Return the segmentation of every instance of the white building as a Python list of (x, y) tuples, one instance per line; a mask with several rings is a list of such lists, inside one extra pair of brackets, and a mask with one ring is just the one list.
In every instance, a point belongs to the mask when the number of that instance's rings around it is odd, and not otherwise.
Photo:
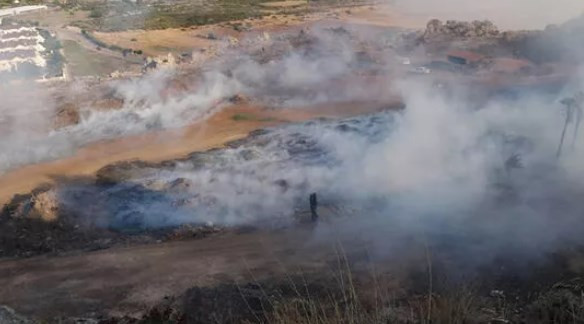
[(13, 16), (26, 12), (41, 10), (46, 10), (48, 7), (44, 5), (31, 5), (29, 6), (22, 6), (3, 9), (0, 9), (0, 17)]
[(47, 63), (42, 54), (45, 50), (43, 44), (45, 40), (36, 28), (32, 27), (16, 25), (0, 25), (0, 73), (7, 72), (9, 73), (18, 70), (19, 67), (26, 63), (42, 68), (46, 67)]

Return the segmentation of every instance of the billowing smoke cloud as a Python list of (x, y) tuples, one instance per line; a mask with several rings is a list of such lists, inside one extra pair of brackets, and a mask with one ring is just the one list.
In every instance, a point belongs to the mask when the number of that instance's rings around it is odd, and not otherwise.
[[(158, 227), (210, 223), (229, 226), (288, 223), (307, 208), (307, 195), (317, 191), (323, 206), (341, 206), (340, 210), (351, 210), (357, 224), (373, 224), (376, 229), (399, 225), (409, 233), (451, 234), (461, 232), (498, 242), (488, 245), (490, 252), (514, 245), (521, 252), (552, 249), (565, 240), (578, 240), (580, 231), (581, 197), (584, 187), (582, 172), (582, 132), (574, 139), (568, 136), (564, 153), (558, 160), (556, 152), (565, 117), (559, 102), (565, 94), (525, 92), (514, 98), (498, 98), (477, 104), (464, 88), (445, 92), (414, 77), (399, 84), (381, 84), (387, 89), (397, 90), (404, 99), (407, 109), (399, 112), (388, 112), (341, 121), (318, 121), (278, 128), (253, 137), (236, 147), (194, 154), (182, 160), (156, 165), (135, 165), (128, 173), (128, 179), (114, 184), (69, 186), (58, 189), (64, 210), (97, 225), (117, 229)], [(357, 49), (337, 35), (335, 41), (302, 39), (314, 44), (281, 56), (273, 63), (258, 64), (252, 57), (228, 57), (208, 69), (195, 89), (175, 98), (158, 95), (168, 76), (161, 72), (143, 80), (125, 81), (115, 86), (116, 94), (124, 99), (124, 108), (108, 112), (87, 112), (80, 124), (52, 133), (43, 145), (72, 142), (75, 147), (100, 139), (183, 125), (206, 115), (220, 100), (240, 92), (260, 97), (273, 95), (281, 104), (344, 100), (367, 94), (367, 84), (353, 84), (352, 92), (321, 90), (318, 86), (356, 71)], [(582, 87), (576, 82), (566, 95)]]
[[(225, 101), (236, 94), (244, 94), (258, 99), (260, 103), (276, 106), (303, 105), (352, 99), (367, 98), (371, 92), (368, 86), (355, 83), (345, 89), (332, 91), (322, 85), (336, 78), (348, 76), (358, 61), (348, 39), (336, 36), (327, 31), (316, 29), (309, 36), (302, 34), (292, 41), (311, 43), (313, 45), (296, 50), (290, 45), (291, 40), (284, 37), (274, 43), (286, 45), (286, 52), (273, 61), (263, 64), (258, 63), (253, 53), (244, 55), (238, 50), (227, 49), (223, 57), (215, 62), (210, 62), (200, 76), (193, 80), (187, 80), (193, 84), (187, 89), (168, 96), (169, 82), (178, 77), (173, 70), (164, 68), (153, 72), (142, 78), (118, 81), (110, 84), (112, 95), (124, 103), (120, 109), (104, 110), (89, 106), (80, 107), (80, 123), (51, 131), (56, 106), (49, 93), (44, 94), (35, 92), (36, 87), (23, 88), (21, 92), (8, 88), (1, 89), (0, 98), (13, 98), (15, 93), (23, 93), (17, 98), (26, 102), (32, 93), (37, 99), (22, 105), (8, 101), (4, 103), (3, 113), (11, 112), (17, 106), (42, 108), (42, 113), (25, 108), (18, 111), (18, 130), (0, 139), (0, 143), (4, 148), (0, 153), (0, 158), (5, 162), (0, 165), (0, 173), (18, 166), (69, 156), (78, 148), (93, 142), (162, 129), (178, 128), (202, 119), (225, 106)], [(30, 128), (36, 130), (29, 134), (26, 130)], [(38, 127), (37, 122), (42, 122), (44, 127)]]
[[(233, 225), (256, 224), (260, 221), (266, 221), (270, 224), (289, 223), (298, 205), (303, 204), (306, 192), (327, 190), (332, 193), (340, 168), (348, 158), (353, 160), (357, 149), (381, 136), (387, 129), (387, 122), (393, 119), (391, 115), (384, 115), (350, 120), (346, 125), (311, 123), (278, 128), (250, 140), (236, 148), (193, 154), (188, 158), (168, 167), (137, 167), (132, 172), (137, 175), (127, 182), (105, 188), (89, 186), (66, 188), (62, 195), (65, 201), (72, 203), (69, 207), (89, 218), (96, 218), (109, 226), (120, 228), (131, 226), (148, 227), (160, 227), (189, 223), (199, 224), (208, 222), (221, 225)], [(102, 199), (94, 209), (78, 208), (84, 205), (83, 200), (98, 197)], [(350, 129), (346, 134), (337, 127)]]
[[(480, 110), (468, 110), (469, 103), (457, 97), (448, 97), (423, 84), (406, 82), (402, 87), (408, 108), (402, 112), (388, 112), (337, 122), (313, 122), (274, 129), (265, 134), (251, 138), (239, 147), (194, 154), (176, 163), (157, 167), (137, 165), (130, 180), (114, 186), (100, 187), (68, 188), (62, 196), (75, 205), (84, 199), (104, 199), (88, 212), (83, 202), (79, 211), (103, 220), (109, 226), (122, 228), (128, 226), (150, 227), (169, 226), (186, 223), (213, 223), (223, 225), (233, 225), (286, 222), (299, 210), (305, 209), (307, 194), (317, 191), (327, 204), (360, 207), (362, 213), (373, 213), (407, 222), (413, 219), (468, 219), (477, 215), (488, 218), (495, 214), (512, 215), (516, 210), (524, 209), (521, 215), (535, 215), (538, 220), (554, 208), (558, 194), (583, 184), (577, 174), (578, 146), (557, 161), (556, 150), (563, 120), (556, 98), (534, 95), (515, 100), (492, 102)], [(568, 198), (564, 215), (576, 216), (578, 201), (575, 196)], [(515, 155), (521, 159), (515, 168), (507, 162)]]
[(140, 133), (153, 130), (180, 127), (205, 116), (220, 103), (222, 99), (237, 92), (237, 82), (229, 79), (217, 72), (207, 73), (202, 76), (201, 86), (194, 91), (178, 97), (164, 97), (161, 90), (166, 86), (166, 82), (172, 75), (171, 71), (162, 70), (143, 79), (123, 81), (112, 85), (115, 95), (124, 101), (123, 108), (104, 111), (86, 107), (80, 107), (80, 120), (77, 124), (53, 130), (56, 105), (51, 93), (38, 88), (33, 84), (17, 88), (7, 87), (1, 90), (0, 97), (4, 100), (0, 114), (7, 126), (3, 129), (6, 133), (0, 140), (0, 146), (4, 149), (0, 150), (0, 173), (18, 166), (64, 157), (73, 154), (75, 150), (92, 142)]
[(210, 72), (203, 74), (197, 88), (177, 96), (166, 96), (162, 93), (168, 88), (168, 80), (173, 77), (173, 72), (169, 70), (160, 70), (143, 79), (125, 80), (112, 85), (116, 97), (121, 98), (124, 104), (121, 109), (109, 111), (95, 111), (91, 107), (87, 107), (81, 123), (68, 128), (64, 130), (68, 136), (76, 141), (76, 145), (83, 145), (97, 140), (114, 138), (149, 131), (179, 127), (193, 122), (206, 116), (209, 112), (218, 107), (221, 101), (238, 92), (239, 86), (236, 80), (229, 79), (223, 74), (216, 72)]
[[(195, 86), (179, 96), (161, 96), (167, 81), (175, 76), (170, 71), (159, 71), (139, 80), (125, 80), (112, 85), (116, 96), (124, 101), (122, 109), (110, 111), (97, 111), (89, 107), (82, 107), (81, 123), (50, 132), (50, 121), (54, 113), (55, 108), (49, 95), (35, 92), (34, 87), (21, 93), (35, 93), (35, 96), (20, 96), (28, 101), (19, 107), (41, 107), (42, 113), (36, 108), (29, 115), (28, 108), (20, 109), (16, 115), (10, 112), (14, 132), (10, 131), (0, 141), (2, 146), (0, 172), (22, 165), (72, 155), (77, 148), (92, 142), (154, 130), (180, 127), (206, 116), (212, 111), (221, 107), (221, 101), (240, 92), (278, 106), (306, 105), (321, 102), (343, 101), (379, 97), (387, 93), (382, 86), (374, 94), (372, 85), (357, 80), (342, 88), (326, 86), (329, 82), (352, 75), (363, 61), (356, 53), (360, 50), (349, 33), (329, 31), (315, 26), (310, 33), (298, 35), (294, 39), (281, 36), (273, 37), (275, 45), (267, 48), (278, 52), (278, 44), (283, 46), (272, 61), (258, 63), (254, 53), (242, 55), (239, 49), (227, 50), (222, 59), (206, 67), (206, 71)], [(497, 1), (469, 3), (457, 0), (447, 0), (435, 2), (416, 0), (397, 2), (402, 8), (431, 15), (438, 14), (442, 11), (461, 14), (466, 19), (473, 18), (473, 12), (487, 16), (491, 10), (497, 14), (509, 12), (516, 19), (519, 12), (540, 23), (550, 23), (557, 19), (563, 20), (578, 12), (583, 5), (578, 1), (562, 0), (558, 2), (531, 1), (527, 4), (521, 1)], [(367, 39), (368, 33), (359, 33), (359, 40), (381, 46), (388, 39), (381, 39), (377, 33)], [(14, 98), (15, 90), (4, 86), (0, 93), (1, 98)], [(13, 110), (10, 101), (4, 101), (2, 115)], [(28, 102), (31, 97), (41, 98), (38, 103)], [(296, 50), (292, 43), (304, 43)], [(30, 134), (23, 130), (34, 129)], [(540, 18), (544, 13), (548, 19)]]
[[(285, 106), (301, 106), (323, 102), (344, 101), (351, 99), (362, 99), (371, 94), (368, 86), (358, 82), (353, 82), (350, 87), (342, 89), (330, 83), (339, 78), (347, 78), (356, 73), (362, 60), (357, 54), (356, 39), (352, 39), (347, 31), (339, 33), (321, 26), (313, 26), (309, 32), (302, 31), (298, 34), (276, 35), (272, 44), (268, 44), (261, 48), (258, 53), (242, 56), (239, 49), (226, 53), (226, 56), (217, 63), (219, 69), (227, 73), (242, 86), (241, 90), (246, 94), (263, 102), (280, 107)], [(363, 42), (372, 41), (373, 37), (361, 38)], [(265, 58), (258, 61), (258, 56)]]
[(479, 20), (490, 19), (504, 29), (541, 29), (551, 24), (559, 24), (576, 17), (584, 13), (584, 2), (577, 0), (557, 0), (553, 1), (543, 0), (492, 0), (488, 1), (472, 0), (396, 0), (395, 5), (406, 13), (418, 15), (430, 19), (430, 18), (462, 20)]
[(7, 169), (23, 163), (32, 163), (49, 158), (53, 158), (59, 155), (53, 146), (47, 144), (44, 140), (51, 127), (50, 119), (54, 114), (55, 104), (49, 93), (33, 82), (24, 82), (16, 85), (5, 84), (0, 89), (0, 134), (0, 172)]
[[(209, 222), (226, 226), (270, 222), (289, 222), (294, 214), (306, 206), (306, 197), (311, 192), (319, 192), (327, 203), (357, 206), (365, 213), (388, 214), (401, 220), (452, 217), (464, 219), (480, 210), (486, 219), (494, 213), (530, 215), (543, 216), (557, 203), (557, 192), (569, 191), (580, 185), (578, 145), (558, 161), (555, 156), (563, 120), (559, 94), (523, 93), (516, 99), (494, 99), (477, 105), (464, 88), (446, 92), (413, 78), (397, 84), (382, 84), (387, 90), (392, 89), (400, 93), (407, 107), (405, 111), (362, 117), (340, 122), (314, 122), (275, 129), (234, 148), (197, 154), (169, 166), (138, 166), (128, 181), (112, 186), (89, 186), (64, 188), (62, 194), (66, 207), (104, 226), (119, 227), (161, 227), (189, 223), (199, 224)], [(124, 81), (115, 86), (116, 94), (124, 98), (124, 108), (111, 112), (91, 112), (80, 124), (67, 130), (70, 137), (79, 139), (81, 143), (159, 128), (177, 127), (207, 114), (217, 101), (240, 92), (262, 98), (272, 95), (284, 103), (311, 103), (355, 98), (357, 93), (365, 93), (368, 85), (355, 83), (351, 94), (320, 91), (319, 85), (355, 72), (358, 61), (355, 48), (344, 38), (318, 30), (316, 39), (300, 39), (314, 45), (289, 52), (271, 63), (260, 64), (250, 56), (237, 57), (230, 56), (209, 67), (194, 90), (176, 98), (159, 96), (169, 75), (161, 72), (142, 80)], [(515, 199), (511, 206), (498, 211), (495, 207), (504, 202), (506, 194)], [(536, 200), (548, 202), (542, 212), (530, 205)], [(574, 215), (576, 208), (570, 207), (565, 215)], [(556, 187), (545, 188), (545, 182)]]

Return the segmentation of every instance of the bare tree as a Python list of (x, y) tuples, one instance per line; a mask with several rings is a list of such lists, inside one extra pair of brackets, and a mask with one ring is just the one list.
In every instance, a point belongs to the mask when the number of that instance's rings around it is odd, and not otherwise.
[(575, 102), (574, 105), (574, 115), (575, 125), (574, 129), (572, 145), (572, 149), (576, 148), (575, 147), (579, 129), (581, 120), (582, 118), (582, 104), (584, 101), (584, 93), (580, 91), (574, 97)]
[(569, 123), (575, 123), (574, 128), (572, 147), (573, 148), (575, 147), (581, 120), (583, 115), (582, 110), (582, 104), (584, 101), (584, 93), (579, 92), (572, 97), (565, 98), (561, 100), (561, 104), (566, 107), (566, 117), (561, 136), (560, 141), (557, 152), (558, 159), (561, 156), (566, 133)]
[(572, 98), (566, 98), (562, 100), (561, 99), (561, 104), (563, 104), (566, 108), (566, 117), (561, 136), (556, 156), (558, 158), (561, 156), (563, 145), (565, 139), (565, 135), (567, 130), (568, 125), (572, 119), (573, 109), (574, 104), (575, 100)]

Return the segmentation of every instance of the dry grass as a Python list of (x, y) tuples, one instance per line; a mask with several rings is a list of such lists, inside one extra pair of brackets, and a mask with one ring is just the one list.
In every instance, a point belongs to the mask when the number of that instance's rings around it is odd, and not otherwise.
[(337, 257), (337, 270), (331, 272), (331, 276), (334, 280), (325, 290), (325, 294), (312, 292), (306, 284), (299, 287), (293, 286), (297, 296), (281, 301), (272, 301), (273, 309), (267, 317), (267, 323), (290, 324), (294, 323), (311, 324), (331, 324), (335, 323), (358, 324), (403, 323), (476, 323), (480, 317), (476, 290), (468, 286), (455, 287), (443, 294), (433, 294), (433, 278), (431, 258), (427, 250), (426, 279), (427, 293), (420, 296), (410, 295), (393, 277), (386, 274), (377, 273), (373, 266), (369, 271), (354, 273), (345, 252), (341, 249)]
[[(294, 272), (290, 271), (283, 277), (270, 280), (257, 280), (250, 271), (251, 283), (245, 284), (231, 283), (212, 288), (194, 288), (180, 298), (179, 311), (172, 307), (159, 308), (149, 314), (142, 323), (264, 323), (287, 324), (369, 324), (392, 323), (479, 323), (480, 316), (479, 300), (474, 289), (464, 286), (456, 287), (447, 293), (433, 295), (428, 288), (428, 294), (416, 295), (401, 287), (402, 281), (387, 273), (379, 272), (374, 266), (356, 271), (343, 250), (339, 248), (335, 261), (330, 264), (330, 269), (320, 273)], [(429, 283), (423, 283), (429, 288)]]
[[(207, 300), (213, 295), (217, 304), (228, 305), (224, 308), (199, 309), (209, 304), (191, 303), (185, 313), (172, 310), (158, 311), (157, 314), (173, 314), (173, 319), (167, 323), (264, 323), (287, 324), (374, 324), (391, 323), (452, 324), (475, 323), (584, 323), (584, 287), (580, 279), (559, 283), (521, 302), (518, 297), (507, 296), (502, 292), (485, 293), (479, 286), (466, 281), (450, 284), (444, 282), (444, 273), (437, 274), (441, 267), (433, 267), (430, 250), (426, 250), (426, 264), (419, 264), (419, 268), (426, 276), (419, 276), (415, 284), (426, 291), (418, 294), (407, 285), (408, 278), (398, 277), (376, 269), (373, 262), (365, 269), (356, 269), (343, 250), (339, 247), (335, 262), (330, 262), (330, 269), (318, 273), (296, 272), (290, 271), (286, 276), (268, 280), (258, 280), (250, 273), (252, 283), (224, 285), (207, 290), (199, 288), (185, 300), (193, 302)], [(195, 309), (201, 314), (195, 316), (188, 311)], [(161, 322), (169, 317), (156, 317)], [(211, 313), (214, 320), (209, 320)]]
[(539, 295), (537, 299), (532, 304), (527, 307), (526, 313), (526, 321), (533, 323), (584, 323), (584, 286), (582, 286), (582, 279), (578, 278), (567, 282), (562, 282), (555, 285), (550, 290)]

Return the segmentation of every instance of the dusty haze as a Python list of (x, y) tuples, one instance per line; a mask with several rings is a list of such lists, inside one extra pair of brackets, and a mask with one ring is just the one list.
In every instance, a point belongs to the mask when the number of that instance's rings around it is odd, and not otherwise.
[(550, 24), (559, 24), (576, 17), (584, 13), (584, 1), (578, 0), (492, 0), (488, 1), (474, 0), (395, 0), (396, 5), (406, 13), (423, 16), (428, 19), (435, 18), (446, 20), (451, 19), (459, 20), (488, 19), (493, 21), (503, 29), (541, 29)]

